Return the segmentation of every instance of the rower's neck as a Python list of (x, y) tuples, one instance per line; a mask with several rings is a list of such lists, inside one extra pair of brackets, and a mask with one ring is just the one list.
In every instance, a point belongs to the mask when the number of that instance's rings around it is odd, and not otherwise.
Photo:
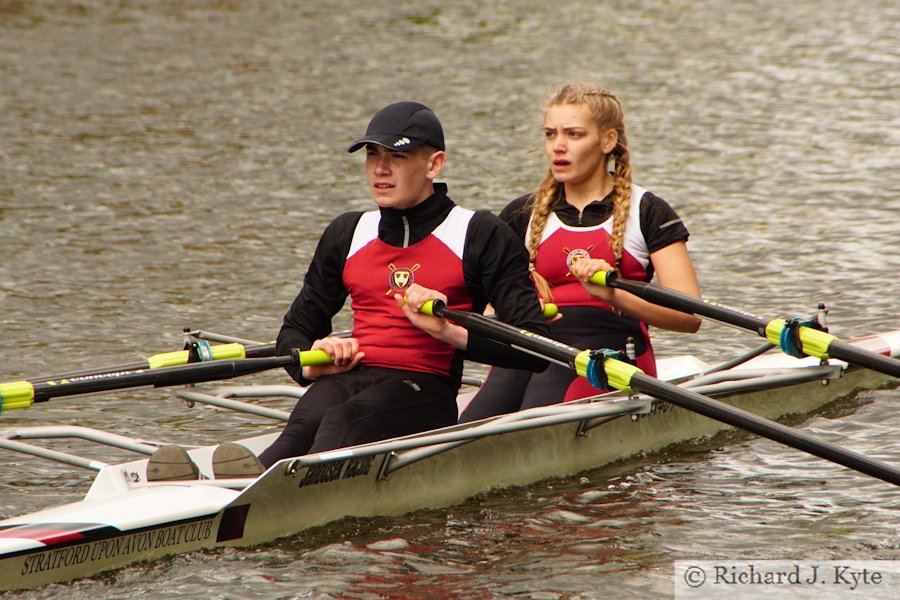
[(611, 177), (607, 176), (599, 181), (588, 181), (576, 184), (570, 183), (565, 183), (565, 197), (567, 202), (574, 207), (581, 211), (589, 204), (594, 201), (601, 200), (607, 196), (613, 189), (613, 181)]

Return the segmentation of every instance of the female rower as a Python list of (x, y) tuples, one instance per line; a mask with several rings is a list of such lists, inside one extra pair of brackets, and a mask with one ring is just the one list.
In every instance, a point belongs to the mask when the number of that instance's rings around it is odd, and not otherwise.
[[(698, 330), (701, 321), (692, 315), (657, 306), (622, 290), (594, 285), (588, 281), (597, 271), (614, 269), (624, 278), (649, 282), (655, 274), (660, 284), (699, 298), (699, 283), (686, 246), (689, 233), (676, 212), (662, 199), (632, 183), (632, 171), (622, 108), (616, 96), (599, 86), (568, 84), (554, 92), (546, 102), (544, 113), (544, 147), (549, 167), (536, 191), (512, 201), (499, 215), (524, 241), (529, 252), (532, 277), (542, 301), (558, 304), (563, 317), (550, 324), (552, 338), (583, 349), (607, 348), (624, 351), (632, 341), (637, 364), (646, 374), (656, 375), (656, 365), (647, 326), (692, 333)], [(548, 405), (596, 394), (596, 390), (569, 369), (553, 364), (541, 374), (495, 367), (459, 420), (464, 422), (538, 406)]]

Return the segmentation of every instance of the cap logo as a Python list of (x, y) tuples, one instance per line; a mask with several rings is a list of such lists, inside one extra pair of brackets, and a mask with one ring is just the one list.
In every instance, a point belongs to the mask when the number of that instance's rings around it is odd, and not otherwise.
[(407, 145), (411, 143), (410, 139), (406, 137), (403, 137), (395, 142), (393, 145), (395, 147), (399, 147)]

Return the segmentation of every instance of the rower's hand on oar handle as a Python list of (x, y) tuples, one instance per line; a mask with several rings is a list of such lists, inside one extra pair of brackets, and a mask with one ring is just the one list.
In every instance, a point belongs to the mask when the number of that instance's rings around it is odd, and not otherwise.
[(395, 294), (397, 305), (406, 317), (417, 327), (437, 339), (460, 349), (466, 349), (468, 342), (468, 331), (464, 328), (451, 322), (432, 310), (433, 305), (446, 306), (447, 298), (443, 293), (422, 286), (418, 284), (413, 284), (405, 290), (405, 295)]
[(618, 277), (617, 271), (610, 269), (607, 270), (600, 270), (591, 275), (589, 279), (590, 283), (600, 286), (610, 288), (615, 287), (614, 283)]
[(444, 308), (446, 308), (446, 303), (442, 301), (426, 301), (419, 310), (425, 314), (437, 316), (441, 315)]
[[(328, 375), (345, 372), (351, 370), (357, 366), (366, 354), (359, 350), (359, 344), (357, 338), (329, 336), (313, 342), (310, 351), (301, 352), (302, 376), (306, 379), (315, 380)], [(308, 357), (307, 361), (302, 360), (305, 353)], [(319, 354), (312, 353), (319, 350)]]
[(438, 300), (446, 304), (448, 298), (442, 293), (414, 283), (408, 287), (403, 295), (396, 293), (394, 297), (398, 307), (403, 313), (415, 326), (436, 338), (440, 340), (449, 324), (447, 320), (422, 310), (426, 303)]
[(302, 350), (298, 348), (294, 348), (291, 353), (296, 365), (303, 366), (329, 365), (333, 364), (332, 359), (328, 353), (321, 349), (311, 350)]
[(606, 279), (608, 272), (613, 271), (611, 265), (606, 261), (602, 259), (583, 258), (574, 262), (570, 269), (571, 273), (581, 282), (587, 292), (591, 295), (612, 306), (615, 294), (615, 290), (606, 286)]

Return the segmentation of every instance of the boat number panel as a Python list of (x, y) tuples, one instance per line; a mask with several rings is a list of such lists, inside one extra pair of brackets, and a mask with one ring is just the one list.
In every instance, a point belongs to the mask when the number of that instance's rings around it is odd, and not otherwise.
[(310, 466), (303, 477), (298, 483), (298, 487), (305, 487), (345, 479), (368, 475), (373, 462), (373, 456), (360, 456), (345, 460), (341, 460), (318, 464)]

